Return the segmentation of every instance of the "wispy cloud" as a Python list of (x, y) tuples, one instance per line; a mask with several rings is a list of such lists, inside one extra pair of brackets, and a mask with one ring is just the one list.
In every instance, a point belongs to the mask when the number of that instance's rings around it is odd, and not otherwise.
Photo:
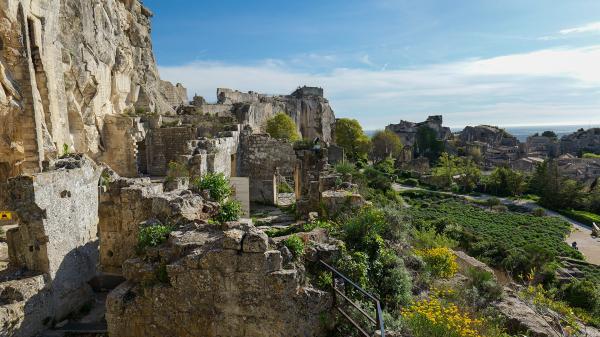
[(563, 35), (575, 34), (586, 33), (600, 33), (600, 22), (593, 22), (582, 26), (560, 30), (559, 33)]
[(327, 71), (312, 72), (294, 67), (293, 62), (270, 60), (251, 65), (240, 65), (206, 61), (200, 61), (180, 66), (159, 68), (164, 79), (182, 83), (189, 88), (190, 94), (198, 93), (209, 99), (213, 97), (217, 87), (227, 87), (247, 91), (251, 90), (275, 94), (289, 93), (299, 85), (312, 85), (324, 87), (327, 95), (338, 115), (356, 117), (368, 128), (378, 128), (401, 119), (422, 119), (432, 113), (442, 113), (451, 125), (486, 123), (502, 124), (571, 123), (579, 121), (600, 123), (600, 101), (597, 94), (600, 89), (600, 45), (583, 48), (571, 49), (548, 49), (526, 53), (401, 69), (334, 68)]

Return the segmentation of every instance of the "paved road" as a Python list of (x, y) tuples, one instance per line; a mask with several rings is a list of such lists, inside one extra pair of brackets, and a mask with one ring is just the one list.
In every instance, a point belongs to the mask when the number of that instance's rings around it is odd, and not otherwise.
[[(591, 237), (591, 228), (575, 220), (566, 217), (554, 211), (543, 208), (536, 203), (530, 200), (514, 200), (506, 198), (497, 198), (505, 205), (512, 205), (524, 207), (530, 210), (541, 208), (545, 210), (547, 215), (561, 218), (570, 223), (573, 227), (573, 232), (564, 240), (570, 245), (573, 241), (577, 242), (579, 250), (581, 251), (587, 261), (593, 264), (600, 265), (600, 239)], [(396, 191), (411, 190), (419, 190), (433, 192), (447, 195), (451, 195), (471, 200), (484, 201), (494, 196), (482, 194), (478, 196), (473, 196), (457, 194), (450, 192), (446, 192), (432, 191), (417, 187), (412, 187), (398, 184), (394, 184), (393, 187)]]

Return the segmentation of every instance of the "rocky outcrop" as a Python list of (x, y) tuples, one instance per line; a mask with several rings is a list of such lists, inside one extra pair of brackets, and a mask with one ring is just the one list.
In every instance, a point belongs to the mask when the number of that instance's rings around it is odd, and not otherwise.
[(586, 130), (581, 129), (574, 133), (569, 135), (563, 136), (560, 141), (561, 150), (563, 154), (569, 153), (575, 155), (579, 155), (585, 152), (600, 154), (600, 128), (594, 128)]
[[(102, 136), (105, 116), (138, 110), (172, 113), (172, 102), (180, 101), (184, 91), (179, 87), (165, 92), (166, 83), (160, 81), (150, 41), (150, 18), (153, 14), (137, 0), (4, 0), (0, 8), (0, 135), (0, 181), (17, 174), (40, 171), (42, 162), (63, 152), (63, 147), (96, 156), (104, 149)], [(164, 92), (174, 94), (165, 97)]]
[(303, 286), (301, 272), (295, 269), (283, 269), (281, 251), (270, 250), (267, 235), (251, 226), (231, 223), (221, 227), (197, 221), (184, 226), (171, 234), (167, 244), (161, 247), (148, 249), (143, 258), (129, 259), (124, 265), (124, 275), (128, 280), (108, 295), (106, 316), (110, 335), (117, 337), (201, 336), (212, 337), (220, 336), (239, 337), (319, 336), (324, 334), (322, 319), (326, 319), (332, 303), (328, 293)]
[(507, 321), (506, 323), (510, 331), (518, 332), (521, 331), (527, 331), (529, 336), (540, 337), (558, 337), (563, 336), (549, 324), (544, 317), (531, 308), (528, 304), (521, 300), (513, 290), (505, 288), (505, 297), (498, 303), (494, 305), (500, 313), (506, 317)]
[(519, 144), (518, 140), (503, 129), (494, 126), (482, 125), (477, 126), (466, 126), (460, 134), (459, 139), (464, 143), (480, 142), (492, 146), (514, 146)]

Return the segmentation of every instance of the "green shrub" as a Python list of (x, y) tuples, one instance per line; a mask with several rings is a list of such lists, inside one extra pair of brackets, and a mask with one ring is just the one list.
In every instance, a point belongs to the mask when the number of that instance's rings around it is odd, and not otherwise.
[(356, 215), (349, 218), (345, 221), (342, 227), (343, 229), (345, 242), (350, 250), (354, 250), (366, 252), (370, 257), (375, 258), (379, 250), (384, 244), (381, 234), (385, 232), (388, 227), (384, 214), (381, 210), (374, 207), (364, 207)]
[(293, 142), (299, 140), (299, 135), (297, 131), (297, 127), (294, 121), (291, 117), (284, 113), (280, 112), (273, 117), (267, 120), (266, 127), (266, 132), (272, 137), (278, 139), (284, 140), (288, 140)]
[(218, 213), (214, 216), (214, 220), (222, 223), (230, 221), (236, 221), (240, 218), (242, 211), (240, 202), (236, 200), (228, 200), (220, 204), (220, 208)]
[(600, 293), (598, 287), (590, 281), (584, 280), (576, 280), (566, 285), (563, 289), (563, 298), (570, 306), (580, 308), (590, 312), (594, 312), (600, 309)]
[(138, 236), (138, 249), (143, 250), (148, 247), (155, 247), (165, 242), (169, 234), (173, 230), (172, 226), (160, 224), (152, 225), (140, 228)]
[(435, 229), (431, 228), (418, 230), (416, 229), (412, 231), (413, 244), (415, 248), (421, 249), (426, 248), (433, 248), (446, 247), (453, 248), (458, 246), (458, 242), (450, 238), (443, 234), (438, 233)]
[(335, 166), (335, 171), (340, 174), (345, 175), (351, 175), (355, 173), (356, 169), (355, 165), (349, 162), (343, 162), (336, 165)]
[(371, 265), (369, 269), (369, 279), (378, 296), (382, 302), (384, 309), (395, 311), (410, 303), (412, 296), (412, 279), (409, 272), (406, 269), (403, 260), (396, 256), (393, 250), (386, 249), (382, 249), (377, 259)]
[(332, 274), (327, 271), (323, 271), (318, 274), (315, 284), (319, 289), (324, 290), (328, 290), (332, 288), (333, 282)]
[(533, 210), (533, 215), (538, 217), (542, 217), (546, 215), (546, 211), (542, 208), (537, 208)]
[(482, 299), (486, 302), (492, 302), (496, 301), (500, 299), (503, 291), (501, 285), (499, 285), (492, 273), (482, 269), (472, 267), (467, 270), (467, 279), (468, 277), (467, 286), (468, 288), (472, 288), (476, 290), (476, 298)]
[(304, 243), (302, 239), (298, 236), (294, 234), (293, 234), (285, 240), (284, 239), (283, 243), (290, 251), (293, 255), (295, 259), (299, 259), (302, 255), (304, 252)]
[(208, 190), (211, 198), (217, 202), (221, 202), (232, 194), (232, 188), (229, 181), (223, 173), (208, 173), (196, 180), (195, 184), (200, 191)]
[(344, 249), (342, 249), (340, 258), (336, 262), (336, 267), (339, 271), (358, 285), (363, 288), (366, 288), (369, 280), (368, 275), (368, 271), (369, 267), (368, 262), (368, 257), (365, 253), (361, 252), (355, 252), (349, 253)]

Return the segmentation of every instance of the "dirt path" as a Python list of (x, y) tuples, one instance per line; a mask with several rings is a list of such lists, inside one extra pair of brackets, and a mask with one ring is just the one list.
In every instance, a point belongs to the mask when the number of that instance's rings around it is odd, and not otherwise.
[[(574, 242), (577, 242), (578, 248), (588, 262), (596, 265), (600, 265), (600, 239), (591, 237), (591, 229), (587, 226), (579, 222), (564, 216), (556, 212), (544, 208), (530, 200), (513, 200), (506, 198), (497, 198), (505, 205), (512, 205), (524, 207), (530, 210), (541, 208), (545, 210), (547, 215), (561, 218), (571, 224), (573, 228), (572, 232), (564, 241), (570, 245)], [(426, 191), (448, 195), (452, 195), (470, 200), (484, 201), (495, 196), (482, 194), (478, 196), (472, 196), (457, 194), (449, 192), (443, 192), (427, 190), (422, 188), (394, 184), (393, 187), (396, 191), (411, 190), (419, 190)]]

